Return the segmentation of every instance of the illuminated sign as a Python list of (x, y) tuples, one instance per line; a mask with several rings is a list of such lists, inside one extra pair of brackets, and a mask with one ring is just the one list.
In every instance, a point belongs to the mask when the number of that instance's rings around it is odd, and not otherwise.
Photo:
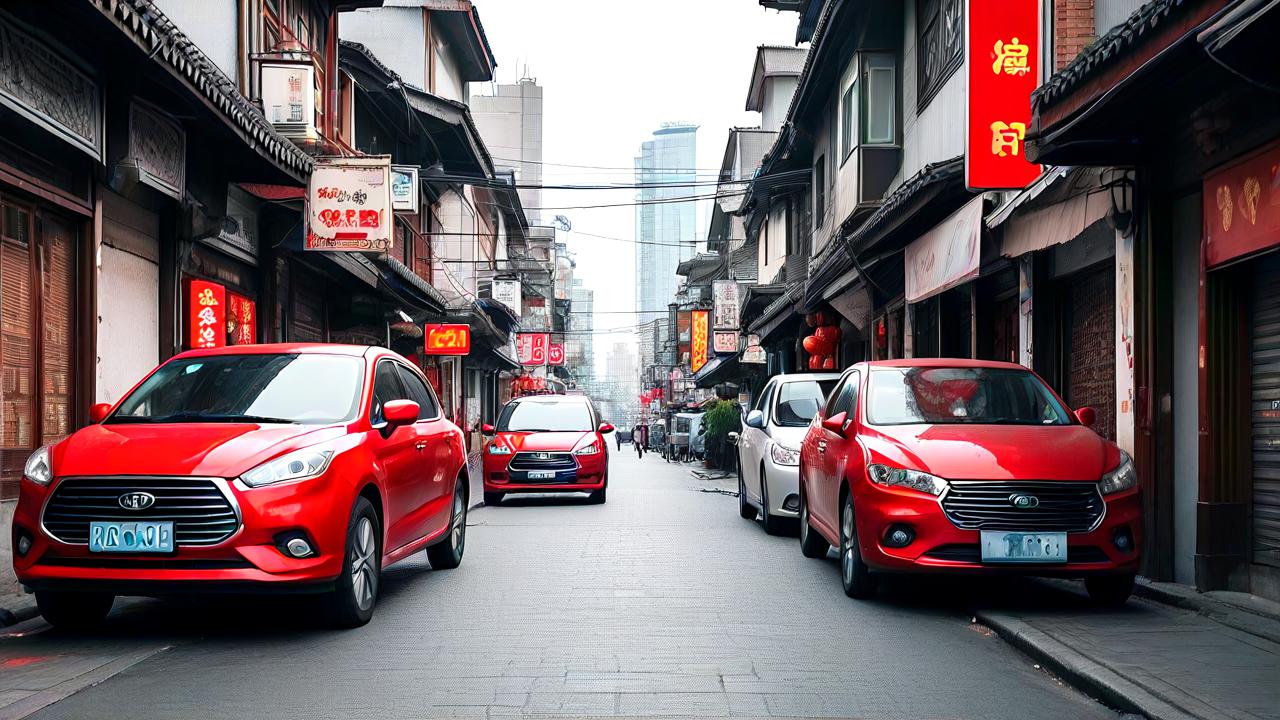
[(257, 319), (256, 306), (253, 300), (232, 292), (227, 292), (227, 324), (230, 337), (230, 345), (243, 345), (256, 343), (256, 323)]
[(692, 310), (691, 327), (690, 370), (696, 374), (708, 361), (709, 343), (709, 311), (705, 310)]
[(470, 348), (470, 330), (467, 324), (444, 324), (432, 323), (424, 325), (424, 355), (446, 355), (455, 356), (468, 355)]
[(188, 347), (195, 349), (222, 347), (226, 345), (227, 328), (225, 288), (221, 284), (192, 278), (187, 281), (188, 313), (189, 324)]
[(1030, 95), (1040, 83), (1041, 71), (1040, 0), (968, 0), (967, 42), (968, 62), (968, 93), (965, 164), (967, 188), (976, 189), (1022, 189), (1040, 176), (1041, 166), (1026, 161), (1025, 140), (1032, 116)]

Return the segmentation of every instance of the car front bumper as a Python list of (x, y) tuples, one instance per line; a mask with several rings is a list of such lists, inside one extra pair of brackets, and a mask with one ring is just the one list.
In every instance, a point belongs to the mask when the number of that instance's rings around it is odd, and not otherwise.
[(509, 469), (512, 456), (485, 454), (483, 459), (484, 473), (484, 491), (488, 493), (539, 493), (592, 492), (602, 489), (606, 483), (608, 459), (607, 451), (591, 455), (575, 455), (576, 469), (558, 471), (553, 479), (530, 479), (527, 474)]
[(799, 465), (784, 465), (773, 462), (771, 454), (763, 462), (764, 476), (763, 482), (767, 485), (769, 504), (768, 513), (774, 516), (795, 518), (799, 516)]

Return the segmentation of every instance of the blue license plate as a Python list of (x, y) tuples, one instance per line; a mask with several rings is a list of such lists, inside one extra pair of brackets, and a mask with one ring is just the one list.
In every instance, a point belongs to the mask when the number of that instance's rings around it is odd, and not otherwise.
[(89, 548), (90, 552), (115, 553), (170, 553), (175, 551), (173, 521), (101, 522), (95, 521), (90, 523)]
[(556, 476), (556, 471), (528, 471), (528, 479), (554, 479)]
[(989, 563), (1067, 563), (1067, 534), (1063, 532), (1033, 533), (982, 530), (980, 536), (982, 561)]

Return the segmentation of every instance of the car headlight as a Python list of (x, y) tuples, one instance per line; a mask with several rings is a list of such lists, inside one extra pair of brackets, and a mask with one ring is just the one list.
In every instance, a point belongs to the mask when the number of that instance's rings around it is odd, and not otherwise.
[(868, 467), (868, 476), (871, 481), (881, 485), (903, 487), (938, 496), (942, 494), (948, 486), (946, 480), (924, 472), (871, 463)]
[(593, 455), (601, 452), (599, 445), (595, 442), (593, 442), (574, 451), (574, 454), (579, 455)]
[(1103, 475), (1098, 484), (1099, 492), (1104, 496), (1135, 488), (1137, 481), (1136, 470), (1130, 456), (1122, 450), (1120, 463), (1115, 469)]
[(486, 452), (491, 455), (507, 455), (512, 454), (512, 449), (505, 444), (501, 444), (495, 441), (486, 446)]
[(23, 473), (27, 479), (39, 485), (45, 486), (49, 485), (53, 478), (49, 449), (50, 446), (44, 446), (35, 451), (26, 462)]
[(288, 481), (307, 479), (317, 477), (326, 470), (334, 454), (332, 450), (322, 450), (309, 448), (288, 453), (258, 466), (242, 474), (239, 478), (250, 487), (260, 487)]
[(800, 457), (799, 451), (784, 446), (776, 442), (770, 443), (770, 452), (771, 458), (775, 464), (782, 465), (798, 465)]

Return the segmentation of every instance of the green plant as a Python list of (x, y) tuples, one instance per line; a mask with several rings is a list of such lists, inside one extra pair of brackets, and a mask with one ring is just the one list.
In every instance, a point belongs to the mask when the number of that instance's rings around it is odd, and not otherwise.
[(741, 431), (741, 419), (739, 409), (736, 402), (721, 399), (705, 412), (702, 420), (705, 431), (705, 447), (708, 458), (714, 467), (725, 467), (724, 459), (729, 455), (726, 450), (728, 433)]

